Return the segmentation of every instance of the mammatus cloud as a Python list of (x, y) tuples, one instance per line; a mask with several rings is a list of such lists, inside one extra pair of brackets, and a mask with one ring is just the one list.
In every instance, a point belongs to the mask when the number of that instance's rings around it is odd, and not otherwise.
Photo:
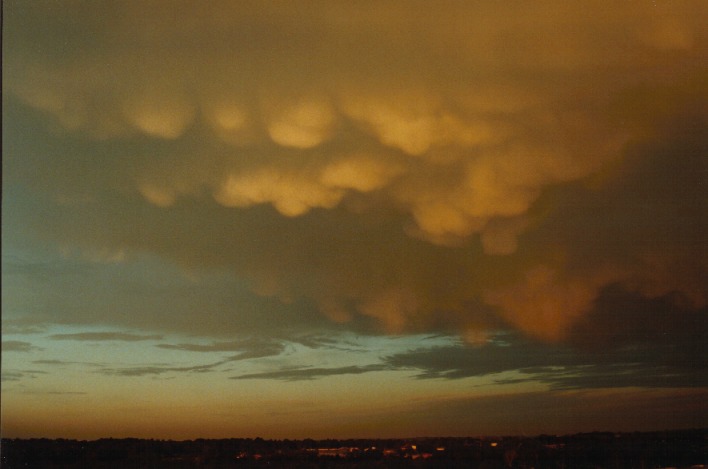
[[(343, 2), (313, 2), (305, 11), (286, 2), (246, 7), (215, 0), (194, 17), (190, 4), (154, 1), (146, 5), (123, 5), (119, 15), (104, 3), (10, 2), (5, 9), (7, 112), (25, 120), (8, 130), (6, 176), (39, 192), (44, 209), (21, 221), (30, 228), (36, 222), (51, 241), (97, 253), (151, 252), (192, 269), (216, 267), (229, 269), (261, 295), (309, 302), (334, 323), (373, 324), (390, 333), (430, 330), (453, 332), (482, 343), (487, 330), (512, 326), (544, 341), (567, 340), (573, 327), (594, 311), (603, 288), (612, 284), (651, 299), (673, 292), (698, 310), (706, 305), (705, 200), (700, 189), (705, 173), (706, 74), (708, 9), (700, 2), (678, 2), (670, 6), (592, 2), (497, 5), (387, 3), (354, 7)], [(27, 139), (28, 128), (42, 137)]]

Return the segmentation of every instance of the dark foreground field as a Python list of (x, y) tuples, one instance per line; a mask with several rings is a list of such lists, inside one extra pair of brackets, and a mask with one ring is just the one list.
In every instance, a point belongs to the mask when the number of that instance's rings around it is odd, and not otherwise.
[(192, 440), (184, 441), (129, 439), (104, 439), (89, 441), (58, 439), (3, 439), (1, 450), (2, 469), (59, 467), (68, 468), (190, 468), (194, 467), (275, 468), (523, 468), (545, 469), (576, 468), (708, 468), (708, 429), (638, 433), (588, 433), (560, 436), (460, 438), (426, 438), (371, 440), (280, 440), (248, 439)]

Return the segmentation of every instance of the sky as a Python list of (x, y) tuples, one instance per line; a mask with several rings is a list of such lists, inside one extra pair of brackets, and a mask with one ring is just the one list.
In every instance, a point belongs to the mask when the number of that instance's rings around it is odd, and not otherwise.
[(330, 438), (559, 434), (589, 431), (644, 431), (708, 426), (708, 120), (708, 3), (701, 1), (365, 1), (7, 0), (2, 3), (2, 400), (0, 428), (3, 437)]

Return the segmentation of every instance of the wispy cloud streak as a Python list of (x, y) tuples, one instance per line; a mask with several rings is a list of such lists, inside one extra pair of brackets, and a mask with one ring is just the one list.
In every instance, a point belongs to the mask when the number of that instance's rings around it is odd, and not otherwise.
[(164, 337), (161, 335), (147, 335), (119, 332), (84, 332), (82, 333), (54, 334), (49, 336), (50, 339), (57, 340), (88, 341), (94, 341), (98, 342), (107, 341), (112, 341), (133, 342), (155, 340), (160, 340)]
[(22, 341), (2, 341), (2, 352), (29, 352), (37, 350), (44, 350), (40, 347), (35, 346), (28, 342)]
[(383, 371), (392, 368), (384, 364), (371, 364), (369, 365), (358, 365), (341, 367), (325, 368), (312, 367), (308, 368), (291, 368), (268, 372), (253, 373), (234, 376), (230, 379), (242, 380), (251, 379), (267, 379), (289, 381), (312, 380), (331, 376), (348, 375), (355, 375), (373, 372)]

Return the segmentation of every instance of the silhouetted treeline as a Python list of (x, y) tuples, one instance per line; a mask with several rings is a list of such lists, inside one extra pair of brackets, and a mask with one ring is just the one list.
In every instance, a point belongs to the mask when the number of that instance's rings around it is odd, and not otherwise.
[(1, 454), (2, 469), (58, 467), (73, 468), (109, 468), (140, 467), (163, 468), (220, 467), (253, 468), (270, 467), (293, 468), (337, 468), (342, 469), (360, 467), (383, 468), (517, 468), (521, 469), (602, 468), (632, 469), (708, 467), (708, 429), (635, 433), (609, 433), (599, 432), (560, 436), (459, 438), (367, 439), (326, 440), (202, 439), (183, 441), (135, 439), (102, 439), (90, 441), (59, 439), (2, 439)]

